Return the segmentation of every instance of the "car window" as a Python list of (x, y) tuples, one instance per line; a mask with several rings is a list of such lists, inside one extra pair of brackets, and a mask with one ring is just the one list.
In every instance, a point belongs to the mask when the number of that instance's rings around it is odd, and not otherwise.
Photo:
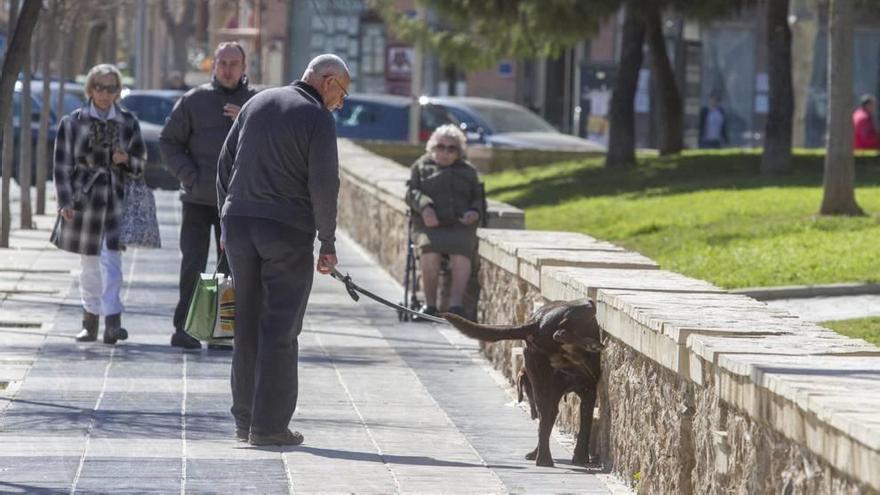
[(483, 118), (491, 128), (494, 133), (525, 132), (558, 132), (554, 127), (535, 114), (522, 107), (516, 106), (504, 106), (473, 104), (468, 105)]
[[(65, 90), (64, 103), (64, 114), (68, 114), (72, 112), (77, 109), (81, 108), (85, 102), (85, 99), (82, 93), (72, 92)], [(56, 99), (57, 102), (57, 96)]]
[(140, 120), (158, 125), (164, 125), (166, 119), (170, 114), (175, 103), (169, 99), (160, 97), (140, 95), (131, 95), (122, 99), (121, 104), (135, 114)]
[(422, 129), (431, 132), (441, 125), (452, 123), (457, 125), (458, 121), (443, 108), (435, 105), (428, 104), (422, 106), (420, 118), (421, 122), (420, 123)]
[(21, 94), (17, 92), (13, 92), (13, 103), (12, 101), (13, 108), (13, 118), (18, 119), (21, 115)]
[(453, 107), (448, 107), (447, 109), (459, 123), (464, 124), (466, 128), (474, 131), (483, 125), (478, 122), (469, 114), (457, 108)]
[(343, 108), (333, 114), (337, 121), (337, 125), (345, 127), (353, 127), (366, 124), (371, 124), (379, 121), (379, 108), (375, 105), (367, 103), (346, 103)]
[(82, 107), (86, 101), (84, 95), (80, 90), (76, 89), (65, 88), (64, 100), (63, 105), (63, 110), (59, 112), (58, 107), (58, 91), (57, 87), (53, 87), (50, 92), (50, 107), (55, 115), (66, 115)]
[[(13, 108), (13, 119), (21, 119), (22, 104), (22, 94), (16, 90), (13, 94), (13, 100), (12, 104)], [(41, 101), (31, 94), (31, 111), (34, 116), (38, 116), (41, 111), (42, 107)], [(32, 120), (38, 120), (38, 117)]]

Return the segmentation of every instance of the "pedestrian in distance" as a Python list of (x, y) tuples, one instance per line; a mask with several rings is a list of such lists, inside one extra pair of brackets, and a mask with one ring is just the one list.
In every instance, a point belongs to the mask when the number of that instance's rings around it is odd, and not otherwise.
[(700, 110), (699, 121), (698, 141), (700, 148), (718, 149), (723, 147), (727, 144), (728, 140), (726, 124), (726, 114), (724, 110), (720, 105), (720, 99), (716, 93), (709, 96), (707, 105)]
[(873, 95), (865, 94), (860, 98), (860, 104), (854, 112), (852, 116), (853, 128), (853, 150), (878, 150), (880, 143), (874, 121), (875, 99)]
[[(350, 81), (349, 71), (343, 59), (327, 53), (311, 60), (301, 79), (286, 86), (264, 90), (247, 103), (229, 133), (218, 163), (217, 191), (221, 210), (222, 242), (231, 266), (236, 293), (234, 346), (231, 378), (233, 401), (231, 411), (235, 420), (237, 439), (256, 445), (276, 444), (295, 445), (303, 442), (303, 435), (288, 428), (295, 409), (298, 395), (298, 341), (313, 279), (312, 266), (321, 274), (329, 274), (337, 263), (335, 247), (336, 212), (339, 181), (335, 123), (331, 111), (342, 108)], [(318, 260), (314, 266), (313, 248), (316, 232), (320, 245)]]
[(437, 291), (441, 261), (444, 254), (450, 257), (452, 278), (450, 291), (448, 312), (464, 316), (463, 299), (471, 271), (472, 263), (471, 259), (476, 250), (476, 229), (482, 213), (482, 195), (477, 170), (465, 160), (466, 146), (466, 137), (459, 128), (449, 123), (439, 127), (431, 134), (426, 146), (427, 153), (412, 165), (407, 199), (413, 212), (414, 243), (420, 252), (419, 259), (426, 305), (420, 311), (433, 317), (438, 314)]
[[(160, 148), (167, 167), (181, 183), (182, 220), (180, 231), (180, 250), (182, 255), (179, 278), (179, 297), (173, 318), (174, 331), (170, 345), (188, 350), (201, 349), (200, 341), (185, 333), (184, 326), (192, 295), (201, 273), (205, 271), (209, 253), (212, 228), (218, 247), (220, 230), (216, 188), (217, 162), (221, 147), (242, 105), (254, 95), (255, 91), (249, 88), (245, 70), (246, 58), (244, 49), (237, 42), (223, 42), (218, 45), (214, 53), (213, 77), (211, 82), (189, 90), (176, 103), (160, 134)], [(217, 251), (219, 261), (218, 272), (229, 274), (228, 263)], [(210, 348), (228, 349), (228, 346), (208, 344)]]
[(102, 64), (90, 68), (84, 87), (89, 101), (60, 120), (56, 137), (54, 156), (54, 179), (59, 212), (50, 240), (59, 249), (80, 254), (81, 273), (79, 277), (83, 316), (82, 329), (76, 337), (79, 342), (96, 341), (100, 316), (104, 316), (103, 342), (108, 344), (127, 339), (128, 333), (121, 325), (121, 316), (124, 308), (119, 294), (123, 283), (120, 234), (126, 177), (141, 176), (146, 162), (146, 149), (137, 117), (117, 104), (122, 84), (121, 74), (114, 65)]

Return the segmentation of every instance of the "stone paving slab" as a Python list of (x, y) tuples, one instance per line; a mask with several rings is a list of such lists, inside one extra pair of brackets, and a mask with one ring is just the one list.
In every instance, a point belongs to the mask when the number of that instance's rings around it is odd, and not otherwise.
[[(353, 303), (338, 282), (318, 276), (301, 338), (300, 403), (291, 426), (305, 432), (306, 444), (290, 448), (257, 448), (234, 441), (228, 381), (231, 355), (228, 351), (181, 352), (169, 346), (171, 316), (177, 297), (177, 233), (180, 209), (173, 193), (157, 193), (164, 248), (157, 250), (132, 250), (125, 253), (124, 323), (132, 337), (116, 347), (73, 341), (81, 314), (74, 280), (77, 258), (46, 246), (26, 251), (18, 266), (24, 270), (36, 265), (68, 268), (55, 274), (23, 271), (22, 280), (37, 274), (62, 295), (19, 294), (0, 301), (0, 321), (37, 321), (37, 328), (0, 328), (0, 364), (19, 359), (18, 386), (0, 391), (0, 493), (188, 492), (193, 493), (610, 493), (609, 487), (585, 468), (569, 465), (570, 444), (552, 441), (557, 468), (538, 468), (522, 456), (536, 444), (537, 427), (477, 351), (476, 343), (434, 324), (399, 324), (395, 312), (370, 302)], [(342, 239), (339, 258), (359, 283), (393, 297), (401, 288)]]

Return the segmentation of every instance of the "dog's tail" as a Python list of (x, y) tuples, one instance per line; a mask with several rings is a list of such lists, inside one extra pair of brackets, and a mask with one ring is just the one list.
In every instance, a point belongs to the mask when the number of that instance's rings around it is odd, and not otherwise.
[(534, 322), (518, 326), (496, 325), (489, 325), (479, 324), (451, 313), (443, 313), (441, 316), (467, 336), (475, 339), (494, 342), (496, 341), (522, 339), (538, 330), (538, 322)]

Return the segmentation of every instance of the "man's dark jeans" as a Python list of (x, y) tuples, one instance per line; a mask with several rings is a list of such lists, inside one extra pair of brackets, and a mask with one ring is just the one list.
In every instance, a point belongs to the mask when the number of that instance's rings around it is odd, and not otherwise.
[(232, 412), (238, 429), (250, 429), (251, 433), (270, 435), (285, 431), (295, 410), (298, 394), (298, 336), (302, 329), (303, 319), (314, 276), (313, 235), (273, 220), (251, 217), (227, 216), (223, 221), (225, 247), (232, 271), (236, 295), (235, 331), (231, 382), (233, 398)]
[[(173, 321), (175, 330), (183, 331), (186, 318), (192, 295), (201, 273), (205, 272), (210, 247), (211, 229), (214, 228), (215, 243), (218, 247), (218, 260), (219, 255), (220, 222), (217, 208), (213, 206), (182, 202), (182, 220), (180, 234), (180, 249), (182, 256), (179, 284), (179, 301), (175, 310)], [(229, 273), (228, 263), (224, 256), (218, 268), (218, 272)]]

